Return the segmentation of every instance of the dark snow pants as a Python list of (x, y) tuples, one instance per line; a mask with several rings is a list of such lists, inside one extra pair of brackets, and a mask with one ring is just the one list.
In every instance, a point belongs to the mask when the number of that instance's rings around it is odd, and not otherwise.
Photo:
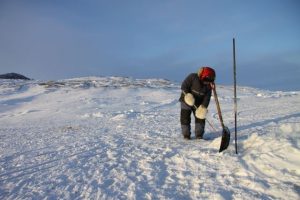
[(181, 124), (182, 134), (185, 138), (190, 138), (191, 134), (191, 116), (192, 112), (195, 118), (195, 136), (200, 139), (204, 137), (203, 136), (205, 128), (205, 119), (199, 119), (195, 117), (195, 109), (193, 109), (183, 102), (181, 102), (181, 107), (180, 120)]

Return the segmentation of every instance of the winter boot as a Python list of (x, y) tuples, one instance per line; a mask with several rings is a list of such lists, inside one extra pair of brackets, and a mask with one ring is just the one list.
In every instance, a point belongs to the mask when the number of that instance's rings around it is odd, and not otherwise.
[(205, 120), (201, 120), (200, 122), (195, 123), (195, 133), (196, 139), (202, 139), (204, 134)]
[(191, 139), (191, 134), (190, 129), (191, 129), (190, 125), (181, 125), (182, 133), (182, 134), (184, 138), (185, 139), (189, 139), (187, 140)]

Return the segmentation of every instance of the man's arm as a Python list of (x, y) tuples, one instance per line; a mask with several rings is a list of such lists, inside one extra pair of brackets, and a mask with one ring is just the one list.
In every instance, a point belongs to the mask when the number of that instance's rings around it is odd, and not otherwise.
[(190, 91), (192, 84), (193, 78), (193, 74), (189, 74), (191, 75), (188, 75), (184, 81), (182, 82), (181, 89), (183, 91), (186, 93), (190, 93), (192, 91)]

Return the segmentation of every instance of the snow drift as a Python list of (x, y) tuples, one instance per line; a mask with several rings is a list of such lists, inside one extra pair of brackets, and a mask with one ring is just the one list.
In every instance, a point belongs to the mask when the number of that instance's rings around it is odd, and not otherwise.
[[(161, 79), (135, 79), (119, 77), (90, 77), (46, 82), (40, 81), (0, 80), (0, 199), (252, 199), (300, 199), (300, 92), (273, 92), (244, 87), (238, 87), (238, 145), (239, 155), (235, 154), (233, 138), (228, 149), (222, 153), (218, 153), (221, 131), (214, 102), (209, 107), (208, 119), (217, 131), (207, 124), (204, 140), (185, 141), (180, 134), (178, 97), (180, 93), (180, 85)], [(233, 131), (233, 89), (228, 86), (217, 86), (218, 92), (225, 124)]]

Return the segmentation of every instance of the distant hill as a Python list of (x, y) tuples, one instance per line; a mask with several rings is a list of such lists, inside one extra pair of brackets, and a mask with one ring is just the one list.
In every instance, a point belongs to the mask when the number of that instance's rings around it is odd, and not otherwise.
[(26, 80), (30, 80), (30, 79), (22, 75), (15, 73), (6, 73), (8, 74), (4, 74), (0, 75), (0, 79), (19, 79)]

